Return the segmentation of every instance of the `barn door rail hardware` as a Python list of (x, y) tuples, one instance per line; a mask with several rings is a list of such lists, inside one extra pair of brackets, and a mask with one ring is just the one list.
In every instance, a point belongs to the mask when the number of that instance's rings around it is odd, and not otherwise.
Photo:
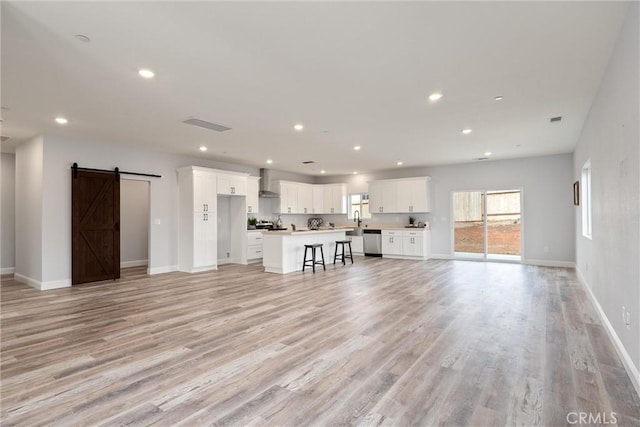
[(92, 168), (87, 168), (79, 167), (77, 163), (73, 163), (71, 168), (74, 172), (74, 178), (77, 177), (77, 171), (81, 170), (82, 171), (105, 172), (109, 173), (122, 174), (149, 177), (158, 178), (162, 178), (162, 175), (133, 172), (122, 171), (117, 167), (113, 170), (98, 169)]

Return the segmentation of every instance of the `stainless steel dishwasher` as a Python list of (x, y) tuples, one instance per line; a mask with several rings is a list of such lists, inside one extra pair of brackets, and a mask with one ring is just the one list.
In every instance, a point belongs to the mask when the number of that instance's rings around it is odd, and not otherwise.
[(382, 238), (380, 229), (364, 229), (363, 231), (364, 251), (364, 255), (367, 256), (382, 257)]

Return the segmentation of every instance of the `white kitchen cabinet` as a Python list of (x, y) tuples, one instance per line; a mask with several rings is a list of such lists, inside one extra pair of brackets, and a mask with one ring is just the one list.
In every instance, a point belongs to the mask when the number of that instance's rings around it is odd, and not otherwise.
[(297, 183), (297, 208), (295, 213), (304, 214), (309, 214), (313, 213), (313, 185), (309, 184), (301, 183)]
[(216, 174), (210, 169), (190, 166), (178, 169), (179, 197), (179, 239), (178, 246), (179, 270), (189, 272), (205, 271), (217, 268), (217, 243), (216, 239), (217, 227), (217, 205)]
[(393, 258), (429, 260), (430, 252), (430, 230), (419, 229), (417, 230), (382, 230), (382, 249), (383, 257)]
[(249, 231), (247, 234), (247, 261), (250, 262), (259, 260), (263, 258), (262, 249), (263, 249), (262, 240), (262, 232), (258, 231)]
[(382, 250), (383, 256), (388, 255), (403, 255), (403, 231), (398, 231), (382, 230)]
[(346, 208), (346, 184), (326, 184), (322, 186), (323, 188), (323, 209), (325, 214), (343, 214), (347, 213)]
[(423, 257), (425, 253), (424, 244), (424, 239), (423, 232), (409, 232), (405, 231), (403, 234), (403, 255), (410, 257)]
[(217, 194), (221, 195), (242, 196), (246, 196), (247, 192), (247, 179), (246, 175), (222, 174), (217, 175)]
[(298, 183), (285, 181), (277, 181), (276, 184), (276, 188), (279, 188), (279, 192), (280, 196), (279, 200), (278, 213), (288, 214), (292, 214), (297, 213), (298, 195)]
[(351, 249), (353, 254), (356, 255), (364, 255), (363, 236), (347, 236), (346, 239), (350, 241), (351, 241)]
[(393, 213), (397, 211), (397, 191), (398, 185), (395, 180), (382, 180), (380, 181), (374, 181), (369, 183), (369, 197), (370, 213)]
[(325, 213), (324, 210), (324, 185), (312, 185), (312, 192), (313, 214), (321, 214)]
[(421, 178), (415, 178), (397, 181), (397, 205), (396, 212), (403, 213), (412, 213), (429, 212), (430, 210), (428, 193), (429, 189), (430, 177), (423, 177)]
[(373, 181), (369, 183), (369, 201), (371, 213), (424, 213), (430, 211), (430, 177), (418, 177), (414, 178)]
[(246, 201), (247, 213), (252, 214), (257, 214), (259, 211), (259, 177), (250, 176), (247, 177), (246, 196)]

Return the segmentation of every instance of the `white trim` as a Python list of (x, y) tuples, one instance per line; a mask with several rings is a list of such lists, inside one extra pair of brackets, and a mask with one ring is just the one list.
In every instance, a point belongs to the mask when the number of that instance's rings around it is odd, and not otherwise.
[(126, 268), (135, 267), (146, 266), (148, 265), (148, 261), (149, 260), (145, 259), (144, 260), (124, 261), (123, 260), (120, 264), (120, 268)]
[(430, 254), (429, 257), (429, 259), (434, 259), (449, 260), (453, 259), (452, 255), (448, 254)]
[(575, 268), (575, 262), (569, 261), (544, 260), (531, 259), (523, 259), (522, 264), (538, 266), (552, 267)]
[(584, 288), (596, 310), (597, 313), (608, 335), (612, 342), (615, 349), (622, 361), (625, 368), (638, 395), (640, 396), (640, 372), (634, 364), (632, 360), (607, 317), (591, 289), (578, 268), (576, 268), (577, 277)]
[(425, 261), (429, 258), (426, 256), (422, 256), (424, 257), (418, 256), (411, 256), (397, 255), (393, 255), (383, 254), (382, 258), (390, 259), (394, 259), (411, 260)]
[(14, 279), (19, 282), (24, 283), (36, 289), (41, 290), (49, 290), (62, 288), (71, 287), (71, 279), (65, 279), (54, 281), (42, 282), (32, 278), (23, 275), (18, 273), (14, 273)]
[(177, 265), (173, 265), (171, 266), (155, 267), (147, 269), (147, 274), (150, 275), (161, 274), (179, 271)]
[(15, 267), (7, 267), (5, 268), (0, 268), (0, 275), (5, 275), (14, 274), (15, 272)]

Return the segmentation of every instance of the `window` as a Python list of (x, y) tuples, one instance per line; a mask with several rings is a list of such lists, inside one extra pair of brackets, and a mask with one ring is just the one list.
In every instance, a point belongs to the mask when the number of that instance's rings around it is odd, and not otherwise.
[(583, 236), (592, 239), (592, 211), (591, 188), (591, 166), (590, 161), (587, 161), (582, 169), (581, 178), (581, 192), (582, 214), (582, 230)]
[(366, 193), (359, 193), (357, 194), (350, 194), (348, 197), (348, 208), (349, 206), (348, 215), (348, 219), (354, 219), (355, 215), (356, 209), (360, 215), (360, 219), (368, 219), (372, 217), (369, 211), (369, 195)]

